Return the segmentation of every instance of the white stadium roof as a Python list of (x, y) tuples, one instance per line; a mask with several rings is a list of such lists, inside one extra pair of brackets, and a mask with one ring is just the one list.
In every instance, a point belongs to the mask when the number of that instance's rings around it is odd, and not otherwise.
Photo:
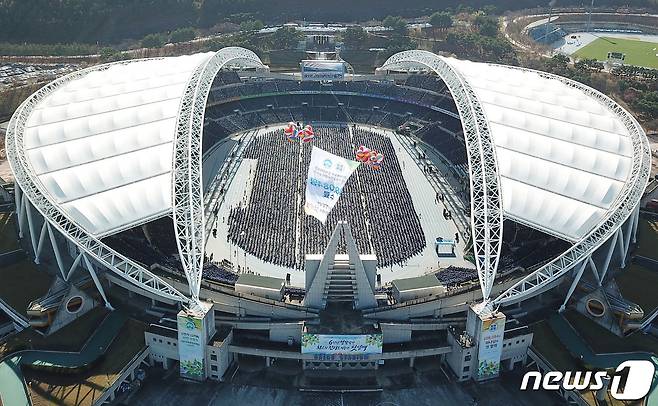
[(629, 132), (616, 114), (597, 100), (577, 89), (534, 72), (494, 65), (452, 59), (448, 61), (463, 75), (474, 90), (486, 114), (495, 146), (501, 182), (504, 214), (508, 217), (571, 241), (578, 241), (588, 234), (600, 222), (617, 198), (630, 175), (633, 150)]
[(213, 52), (165, 59), (145, 60), (127, 64), (115, 64), (105, 70), (91, 72), (77, 80), (70, 81), (43, 99), (28, 118), (24, 138), (24, 147), (35, 174), (50, 194), (52, 199), (73, 219), (94, 236), (109, 234), (170, 212), (172, 207), (171, 192), (171, 178), (173, 143), (179, 106), (189, 78), (197, 66), (211, 57)]
[[(192, 150), (201, 141), (196, 114), (203, 110), (214, 75), (221, 67), (231, 63), (250, 67), (263, 66), (253, 52), (238, 48), (225, 48), (217, 53), (121, 62), (79, 71), (52, 83), (35, 94), (18, 109), (8, 130), (7, 153), (20, 190), (49, 222), (97, 261), (152, 292), (166, 290), (169, 297), (180, 298), (166, 283), (100, 242), (100, 238), (165, 215), (173, 215), (181, 258), (195, 255), (197, 260), (183, 261), (193, 295), (200, 280), (200, 260), (203, 255), (203, 233), (186, 223), (204, 221), (197, 215), (200, 184), (193, 179), (201, 164)], [(503, 218), (508, 218), (588, 248), (577, 253), (560, 267), (571, 266), (608, 239), (610, 230), (621, 225), (636, 206), (648, 176), (649, 155), (645, 135), (631, 116), (609, 99), (588, 88), (562, 78), (518, 68), (445, 58), (423, 51), (407, 51), (392, 56), (381, 70), (430, 69), (440, 75), (452, 92), (462, 119), (469, 156), (473, 202), (473, 239), (485, 300), (489, 295), (497, 266)], [(175, 195), (187, 178), (191, 179), (185, 197)], [(512, 295), (536, 287), (528, 281)], [(541, 275), (536, 277), (536, 286), (546, 281)], [(547, 278), (562, 271), (556, 267)], [(153, 283), (143, 282), (146, 273)]]

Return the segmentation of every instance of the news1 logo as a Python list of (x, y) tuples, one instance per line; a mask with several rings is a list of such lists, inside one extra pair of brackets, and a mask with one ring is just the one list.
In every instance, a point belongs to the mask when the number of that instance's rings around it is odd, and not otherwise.
[[(651, 388), (656, 368), (652, 362), (645, 360), (629, 360), (621, 363), (612, 375), (609, 389), (612, 397), (618, 400), (638, 400), (646, 396)], [(588, 389), (594, 391), (602, 389), (604, 385), (604, 380), (607, 376), (607, 371), (568, 371), (564, 372), (558, 371), (550, 371), (543, 375), (537, 371), (529, 371), (524, 376), (519, 390), (528, 390), (529, 381), (534, 378), (531, 390), (537, 390), (541, 388), (548, 391), (556, 391), (561, 389), (570, 390), (584, 390)]]

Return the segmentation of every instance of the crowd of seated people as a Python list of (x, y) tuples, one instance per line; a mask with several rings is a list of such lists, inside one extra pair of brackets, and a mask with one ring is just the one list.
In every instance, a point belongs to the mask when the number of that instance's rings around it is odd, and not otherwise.
[[(369, 237), (366, 222), (368, 215), (361, 197), (364, 191), (363, 185), (359, 183), (357, 176), (358, 172), (348, 179), (343, 192), (335, 207), (329, 215), (326, 224), (322, 225), (317, 219), (303, 215), (299, 216), (302, 222), (301, 249), (302, 254), (317, 254), (323, 252), (338, 221), (346, 220), (350, 225), (351, 231), (356, 241), (358, 250), (362, 253), (370, 253)], [(321, 127), (316, 129), (316, 136), (313, 141), (313, 145), (340, 156), (350, 159), (354, 159), (354, 147), (347, 127)], [(311, 145), (306, 145), (303, 157), (303, 176), (305, 177), (310, 161), (310, 151)], [(345, 248), (341, 242), (339, 246), (339, 252), (344, 253)], [(305, 184), (302, 182), (300, 192), (304, 193)]]
[[(371, 214), (370, 219), (371, 233), (373, 237), (372, 242), (380, 266), (389, 266), (400, 261), (400, 258), (408, 259), (421, 253), (426, 244), (425, 237), (418, 215), (413, 206), (413, 202), (405, 183), (397, 156), (392, 144), (387, 137), (375, 134), (371, 131), (359, 127), (353, 129), (355, 145), (363, 145), (376, 150), (384, 154), (385, 162), (381, 170), (373, 170), (367, 167), (361, 167), (359, 175), (362, 183), (369, 186), (364, 193), (368, 209)], [(381, 186), (373, 189), (371, 185)]]
[(303, 300), (304, 297), (306, 292), (304, 288), (294, 287), (287, 285), (284, 289), (284, 293), (287, 298), (294, 301), (299, 301)]
[(453, 266), (449, 266), (448, 268), (442, 270), (435, 274), (435, 275), (440, 282), (449, 289), (459, 286), (467, 282), (476, 280), (478, 279), (478, 275), (476, 270), (471, 268), (466, 268)]
[(254, 139), (245, 151), (243, 157), (258, 160), (254, 177), (254, 182), (248, 196), (248, 204), (231, 208), (229, 216), (229, 229), (227, 238), (253, 255), (265, 261), (292, 268), (295, 264), (296, 224), (296, 205), (291, 205), (291, 199), (298, 187), (298, 180), (300, 176), (299, 144), (287, 142), (280, 131), (272, 131)]
[(202, 278), (204, 279), (231, 285), (235, 284), (239, 276), (237, 273), (230, 271), (226, 269), (222, 266), (218, 264), (211, 262), (206, 262), (203, 267), (202, 272)]
[[(247, 192), (247, 203), (230, 209), (228, 239), (249, 253), (265, 261), (291, 268), (303, 268), (304, 254), (323, 253), (338, 221), (344, 220), (349, 223), (360, 253), (376, 253), (380, 266), (389, 266), (406, 260), (422, 252), (426, 243), (420, 220), (415, 210), (392, 145), (388, 137), (359, 127), (335, 126), (323, 126), (315, 128), (316, 136), (311, 144), (288, 143), (280, 131), (270, 131), (254, 139), (244, 152), (244, 158), (258, 159), (252, 190)], [(350, 177), (338, 202), (324, 225), (314, 218), (304, 214), (302, 209), (306, 175), (310, 162), (311, 148), (315, 146), (349, 159), (354, 159), (355, 149), (364, 144), (385, 154), (385, 163), (379, 171), (363, 165)], [(346, 252), (342, 243), (338, 252)]]

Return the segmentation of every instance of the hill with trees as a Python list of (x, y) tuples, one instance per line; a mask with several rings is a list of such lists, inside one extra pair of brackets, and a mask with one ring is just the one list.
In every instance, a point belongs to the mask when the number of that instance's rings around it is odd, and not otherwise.
[[(458, 7), (471, 7), (479, 10), (494, 3), (497, 10), (501, 11), (536, 7), (539, 3), (535, 0), (444, 0), (439, 3), (435, 0), (410, 0), (403, 2), (396, 0), (283, 0), (270, 1), (252, 0), (0, 0), (0, 42), (69, 43), (74, 42), (95, 44), (99, 42), (105, 44), (118, 43), (126, 39), (140, 39), (151, 33), (171, 32), (184, 27), (206, 28), (225, 22), (239, 24), (244, 21), (259, 19), (269, 24), (285, 22), (296, 19), (305, 19), (309, 21), (362, 21), (374, 19), (382, 19), (388, 15), (397, 15), (408, 17), (433, 13), (438, 8), (454, 10)], [(597, 6), (657, 7), (658, 0), (598, 0)], [(560, 6), (574, 5), (581, 6), (582, 0), (561, 0)]]

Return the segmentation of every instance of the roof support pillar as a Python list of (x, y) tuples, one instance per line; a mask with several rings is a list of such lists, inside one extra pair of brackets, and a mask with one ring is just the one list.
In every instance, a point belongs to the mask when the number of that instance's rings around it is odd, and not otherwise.
[(637, 231), (639, 223), (639, 217), (640, 211), (639, 205), (638, 205), (635, 210), (634, 215), (633, 214), (634, 219), (632, 231), (632, 242), (634, 245), (637, 241), (636, 236), (637, 238)]
[(599, 274), (598, 270), (590, 254), (587, 260), (589, 266), (592, 271), (599, 287), (602, 285), (602, 279)]
[(16, 183), (15, 188), (15, 204), (17, 217), (18, 225), (19, 238), (23, 238), (24, 234), (24, 226), (25, 216), (24, 203), (25, 199), (20, 187)]
[(627, 258), (630, 250), (630, 244), (633, 233), (634, 224), (636, 220), (636, 216), (635, 211), (633, 213), (627, 221), (627, 225), (625, 239), (624, 247), (625, 251), (624, 254), (624, 258)]
[(633, 243), (634, 245), (637, 241), (637, 227), (640, 221), (640, 205), (638, 204), (633, 215)]
[(43, 247), (45, 241), (45, 237), (47, 232), (47, 221), (44, 221), (42, 225), (41, 229), (37, 246), (35, 252), (35, 263), (39, 264), (40, 262), (40, 257)]
[(26, 204), (25, 208), (27, 213), (28, 226), (32, 245), (34, 251), (35, 259), (35, 264), (39, 264), (37, 253), (37, 243), (34, 225), (33, 215), (30, 202), (26, 200)]
[(558, 310), (560, 313), (564, 311), (569, 300), (573, 293), (581, 278), (585, 268), (588, 262), (586, 258), (585, 260), (581, 261), (580, 266), (576, 274), (570, 287), (563, 303)]
[(620, 267), (623, 268), (625, 267), (625, 256), (626, 250), (624, 246), (624, 240), (623, 231), (621, 227), (617, 230), (617, 240), (618, 254), (620, 258), (621, 264), (620, 262)]
[(106, 296), (103, 288), (97, 275), (91, 262), (85, 254), (80, 254), (83, 256), (85, 263), (87, 269), (94, 282), (94, 283), (98, 290), (105, 303), (106, 308), (113, 311), (114, 309), (109, 302)]
[(84, 253), (80, 252), (75, 259), (66, 276), (65, 280), (69, 280), (72, 274), (77, 267), (79, 265), (82, 258), (83, 254)]
[(51, 243), (55, 256), (58, 267), (63, 279), (67, 280), (66, 279), (67, 277), (64, 272), (64, 267), (61, 255), (58, 244), (57, 245), (56, 237), (51, 227), (49, 222), (44, 220), (47, 227)]
[(19, 215), (22, 208), (21, 203), (22, 199), (21, 201), (22, 194), (20, 190), (20, 188), (16, 183), (15, 188), (14, 194), (15, 208), (16, 214)]
[(609, 268), (609, 266), (615, 247), (617, 242), (618, 236), (617, 237), (618, 232), (616, 232), (609, 240), (609, 245), (608, 249), (602, 270), (602, 274), (601, 279), (603, 280)]

